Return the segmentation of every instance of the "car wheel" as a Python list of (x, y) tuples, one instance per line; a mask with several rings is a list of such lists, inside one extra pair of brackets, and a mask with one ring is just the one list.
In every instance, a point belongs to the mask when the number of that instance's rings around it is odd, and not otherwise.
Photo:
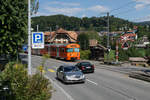
[(59, 81), (58, 73), (56, 73), (56, 77)]
[(91, 72), (94, 73), (94, 70)]
[(84, 81), (80, 83), (84, 84), (86, 82)]
[(63, 81), (66, 85), (66, 79), (63, 75)]

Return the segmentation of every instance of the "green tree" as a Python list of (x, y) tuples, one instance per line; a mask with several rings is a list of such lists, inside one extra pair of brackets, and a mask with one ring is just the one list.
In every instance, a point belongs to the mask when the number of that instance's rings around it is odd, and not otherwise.
[(101, 44), (106, 47), (107, 47), (107, 36), (105, 35), (101, 37), (102, 39)]
[[(13, 2), (10, 0), (0, 0), (0, 33), (0, 55), (5, 55), (6, 60), (7, 59), (6, 55), (10, 55), (10, 59), (12, 59), (16, 58), (19, 52), (19, 50), (17, 49), (21, 48), (22, 44), (27, 40), (27, 18), (28, 12), (27, 14), (28, 8), (28, 1), (26, 0), (13, 0)], [(36, 0), (32, 0), (31, 3), (31, 8), (32, 12), (36, 13), (38, 8), (38, 1)]]
[(12, 55), (10, 56), (14, 58), (16, 57), (18, 52), (18, 48), (22, 45), (23, 42), (25, 42), (27, 35), (27, 1), (25, 0), (14, 0), (13, 2), (10, 0), (1, 0), (0, 3), (0, 30), (0, 55), (4, 54), (5, 55)]
[(89, 38), (87, 34), (83, 33), (82, 33), (78, 36), (77, 40), (80, 45), (80, 47), (82, 50), (86, 50), (89, 49)]

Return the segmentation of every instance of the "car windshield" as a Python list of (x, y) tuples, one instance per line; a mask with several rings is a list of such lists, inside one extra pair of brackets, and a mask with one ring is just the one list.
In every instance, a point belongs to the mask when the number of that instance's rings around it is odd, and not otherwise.
[(88, 62), (82, 62), (81, 65), (85, 66), (90, 65), (92, 65)]
[(64, 67), (64, 72), (69, 72), (74, 71), (78, 71), (80, 70), (76, 67), (74, 66), (70, 66), (68, 67)]

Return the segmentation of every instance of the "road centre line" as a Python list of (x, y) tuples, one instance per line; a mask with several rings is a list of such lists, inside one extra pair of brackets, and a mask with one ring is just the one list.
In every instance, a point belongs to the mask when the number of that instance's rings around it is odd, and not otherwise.
[(60, 89), (66, 96), (69, 100), (74, 100), (72, 96), (70, 95), (60, 86), (50, 78), (49, 77), (45, 75), (45, 77), (49, 79), (53, 85), (54, 85)]
[(93, 84), (97, 85), (99, 84), (95, 82), (88, 79), (86, 79), (87, 81)]
[(49, 72), (54, 72), (56, 71), (52, 69), (48, 69)]

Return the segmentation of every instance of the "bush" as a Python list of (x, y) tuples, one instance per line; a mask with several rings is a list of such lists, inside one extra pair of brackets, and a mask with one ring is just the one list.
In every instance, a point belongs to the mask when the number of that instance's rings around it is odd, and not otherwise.
[(124, 50), (120, 48), (119, 51), (119, 60), (124, 61), (129, 59), (129, 57), (144, 57), (146, 54), (146, 50), (144, 49), (137, 49), (133, 47), (129, 48), (128, 50)]
[(149, 57), (150, 57), (150, 49), (149, 47), (146, 51), (146, 56)]
[(121, 48), (119, 50), (119, 61), (127, 61), (129, 57), (126, 51)]
[[(115, 50), (110, 50), (109, 54), (108, 54), (108, 56), (107, 56), (107, 53), (105, 53), (105, 55), (104, 55), (104, 61), (115, 61)], [(108, 58), (107, 58), (108, 57)]]
[(23, 66), (25, 65), (13, 63), (12, 62), (8, 64), (7, 63), (5, 70), (1, 73), (2, 81), (6, 81), (9, 82), (10, 88), (10, 90), (13, 96), (14, 97), (9, 100), (49, 100), (51, 96), (51, 92), (50, 91), (52, 88), (50, 84), (48, 79), (44, 78), (42, 75), (38, 74), (32, 75), (33, 76), (28, 76), (26, 68)]
[(80, 52), (80, 56), (82, 60), (89, 59), (90, 58), (90, 54), (91, 54), (90, 50), (81, 50)]

